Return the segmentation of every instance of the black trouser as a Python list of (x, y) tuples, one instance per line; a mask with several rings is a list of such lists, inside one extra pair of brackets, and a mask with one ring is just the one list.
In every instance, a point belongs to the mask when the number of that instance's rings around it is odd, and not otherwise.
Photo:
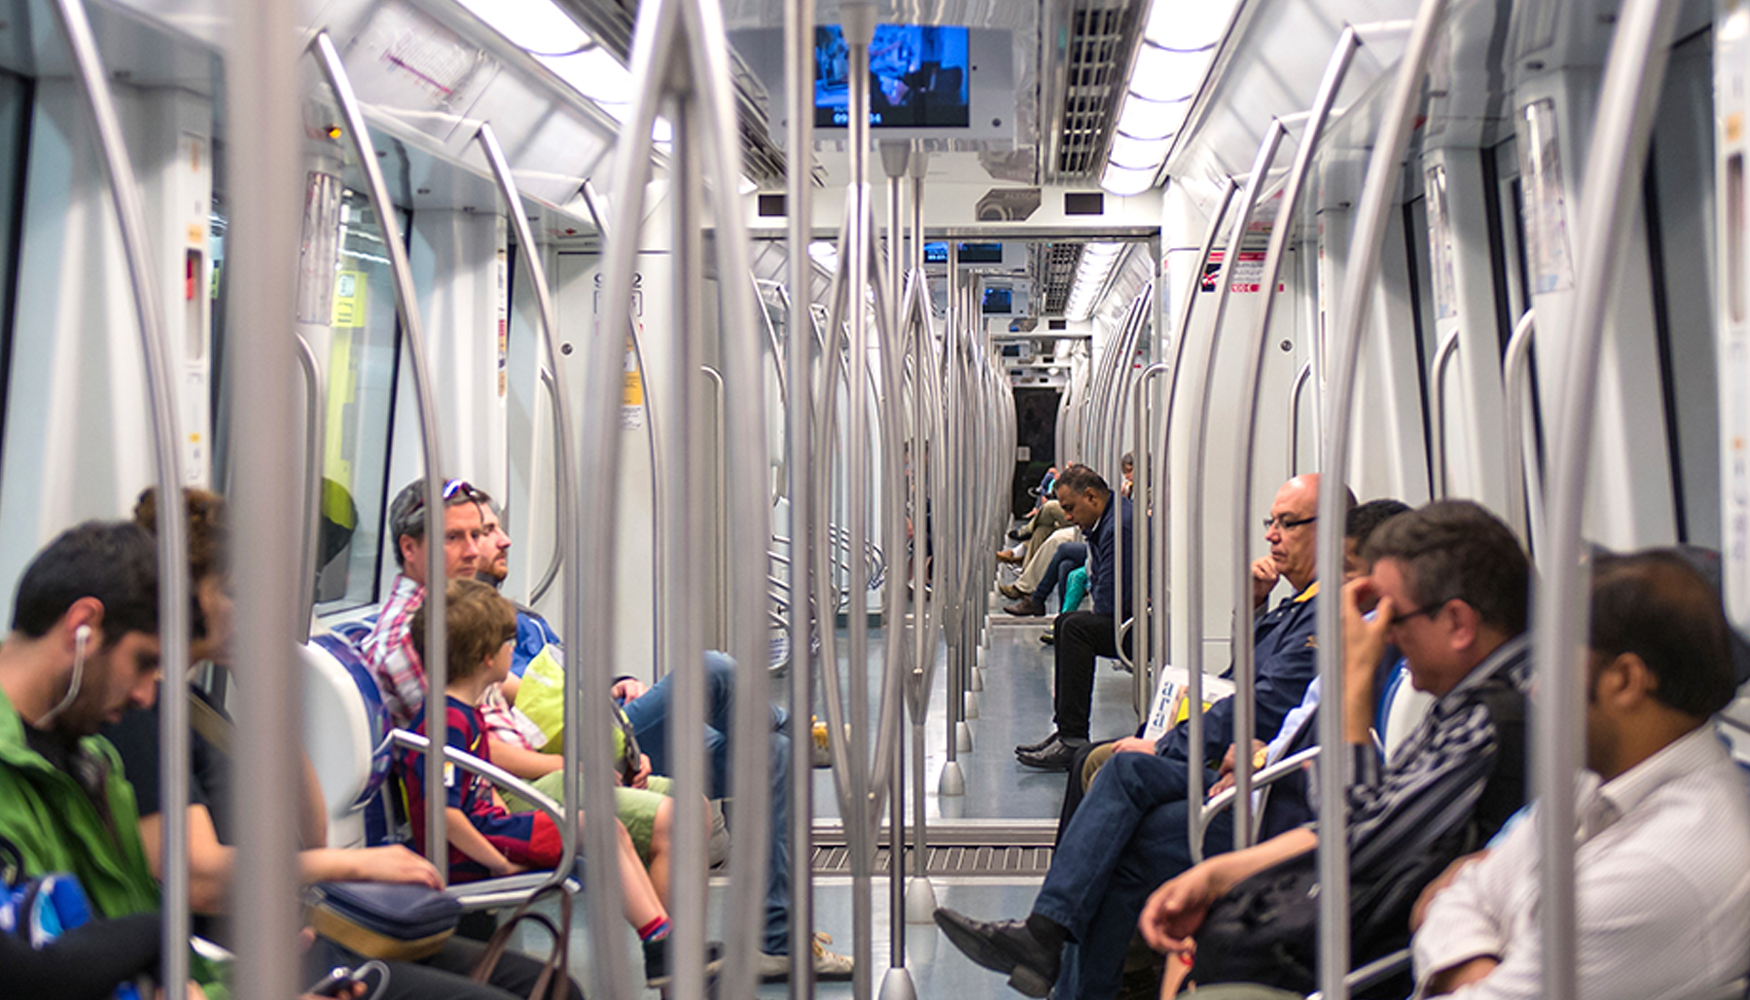
[[(375, 1000), (505, 1000), (528, 997), (542, 969), (541, 963), (520, 952), (505, 950), (487, 984), (475, 983), (469, 977), (485, 949), (482, 943), (453, 936), (438, 953), (417, 963), (389, 962), (390, 976), (388, 987)], [(313, 981), (335, 965), (355, 967), (364, 963), (365, 959), (327, 939), (319, 938), (308, 957)], [(583, 995), (573, 978), (569, 990), (570, 1000), (582, 1000)], [(369, 979), (372, 990), (377, 988), (376, 976)]]
[(1062, 738), (1087, 740), (1089, 732), (1095, 661), (1098, 656), (1117, 657), (1113, 616), (1091, 612), (1069, 612), (1059, 616), (1055, 623), (1055, 682), (1054, 703), (1056, 728)]

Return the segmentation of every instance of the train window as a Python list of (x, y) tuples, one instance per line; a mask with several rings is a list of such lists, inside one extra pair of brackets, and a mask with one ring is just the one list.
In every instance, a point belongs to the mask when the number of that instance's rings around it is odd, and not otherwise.
[(322, 511), (318, 547), (317, 601), (322, 611), (334, 611), (375, 602), (383, 526), (399, 344), (394, 287), (382, 232), (366, 195), (349, 190), (342, 193), (336, 274), (327, 346), (313, 344), (325, 377)]
[(22, 77), (0, 70), (0, 241), (0, 308), (4, 309), (0, 317), (0, 423), (6, 414), (17, 283), (17, 259), (22, 236), (23, 182), (30, 125), (31, 83)]

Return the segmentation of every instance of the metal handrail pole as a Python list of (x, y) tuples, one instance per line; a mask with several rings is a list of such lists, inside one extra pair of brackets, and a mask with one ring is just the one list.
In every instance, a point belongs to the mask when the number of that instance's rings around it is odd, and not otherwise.
[(713, 588), (720, 635), (726, 633), (729, 621), (728, 599), (729, 591), (728, 527), (726, 513), (727, 470), (722, 460), (726, 447), (724, 425), (727, 415), (727, 387), (722, 373), (707, 363), (698, 367), (713, 391), (712, 414), (714, 418), (713, 454), (707, 457), (711, 466), (712, 508), (714, 524), (714, 575)]
[(1300, 411), (1303, 393), (1312, 376), (1313, 370), (1312, 362), (1309, 358), (1301, 367), (1297, 373), (1291, 388), (1289, 402), (1289, 463), (1288, 473), (1291, 478), (1299, 474), (1299, 455), (1301, 436)]
[[(1168, 579), (1172, 526), (1170, 514), (1172, 501), (1171, 435), (1192, 317), (1213, 248), (1239, 187), (1232, 176), (1226, 178), (1202, 240), (1197, 263), (1183, 308), (1179, 315), (1159, 436), (1156, 440), (1156, 453), (1162, 456), (1161, 529), (1152, 541), (1157, 575), (1168, 594), (1172, 591)], [(1187, 700), (1193, 710), (1188, 712), (1188, 737), (1192, 747), (1201, 747), (1203, 727), (1202, 705), (1202, 676), (1200, 671), (1188, 675)], [(1171, 629), (1170, 600), (1163, 598), (1154, 608), (1154, 621), (1164, 663), (1171, 659)], [(1191, 856), (1198, 861), (1203, 857), (1200, 821), (1187, 818)], [(1199, 772), (1190, 778), (1196, 782), (1195, 791), (1201, 795), (1201, 752), (1193, 749), (1198, 756)], [(1194, 470), (1191, 477), (1194, 483), (1198, 477)]]
[[(55, 9), (77, 70), (77, 78), (96, 135), (120, 229), (145, 368), (157, 503), (156, 535), (160, 584), (159, 609), (162, 662), (170, 664), (168, 676), (179, 677), (188, 660), (190, 587), (185, 512), (182, 499), (181, 436), (164, 314), (152, 268), (142, 197), (94, 35), (81, 0), (56, 0)], [(160, 771), (163, 782), (163, 891), (162, 968), (164, 981), (179, 984), (188, 980), (189, 960), (187, 949), (190, 922), (188, 836), (186, 816), (190, 779), (187, 699), (179, 696), (163, 698), (160, 719)]]
[(1563, 376), (1546, 514), (1548, 557), (1544, 562), (1544, 585), (1537, 588), (1533, 618), (1537, 623), (1533, 660), (1538, 697), (1533, 705), (1533, 786), (1539, 799), (1540, 927), (1544, 945), (1543, 996), (1556, 1000), (1578, 997), (1575, 886), (1576, 803), (1572, 788), (1580, 768), (1586, 685), (1573, 657), (1586, 641), (1590, 568), (1583, 560), (1582, 527), (1592, 453), (1599, 369), (1608, 310), (1623, 263), (1623, 235), (1634, 218), (1652, 126), (1681, 4), (1652, 0), (1628, 0), (1621, 7), (1603, 77), (1577, 219), (1575, 304), (1561, 368)]
[[(1256, 736), (1255, 637), (1250, 626), (1254, 605), (1250, 567), (1251, 523), (1246, 514), (1251, 508), (1259, 403), (1264, 372), (1265, 352), (1281, 266), (1292, 230), (1294, 212), (1336, 99), (1354, 55), (1362, 43), (1356, 27), (1345, 27), (1333, 48), (1283, 188), (1265, 256), (1260, 287), (1261, 300), (1251, 336), (1246, 341), (1247, 356), (1238, 404), (1241, 420), (1232, 494), (1232, 560), (1234, 717), (1235, 781), (1234, 829), (1236, 850), (1250, 845), (1255, 838), (1251, 796), (1252, 756), (1245, 751)], [(1340, 572), (1325, 578), (1333, 582), (1341, 580)]]
[[(230, 530), (251, 542), (234, 553), (235, 654), (255, 669), (234, 694), (237, 723), (251, 738), (239, 742), (232, 765), (238, 802), (235, 816), (238, 871), (232, 912), (249, 931), (238, 943), (236, 996), (282, 997), (294, 992), (300, 970), (295, 938), (299, 928), (297, 856), (299, 761), (288, 749), (300, 745), (303, 673), (288, 638), (307, 637), (313, 591), (314, 542), (294, 553), (298, 540), (284, 530), (296, 507), (296, 481), (284, 457), (296, 447), (295, 390), (284, 376), (299, 342), (287, 340), (285, 318), (297, 314), (297, 251), (301, 235), (302, 143), (296, 4), (283, 0), (248, 5), (233, 12), (224, 56), (230, 149), (226, 190), (234, 198), (226, 264), (234, 300), (251, 305), (232, 317), (226, 333), (236, 397), (249, 401), (231, 414), (236, 469)], [(160, 722), (179, 743), (174, 761), (161, 751), (161, 808), (166, 845), (186, 861), (186, 823), (170, 824), (187, 814), (186, 785), (170, 793), (172, 776), (181, 784), (191, 773), (185, 752), (189, 729), (181, 679), (187, 655), (186, 536), (166, 529), (166, 515), (186, 523), (178, 477), (158, 480), (161, 600), (178, 614), (165, 613), (160, 631), (166, 677)], [(179, 997), (187, 980), (186, 871), (174, 878), (165, 866), (164, 992)], [(293, 579), (284, 570), (291, 562), (312, 567), (310, 576)], [(321, 391), (317, 388), (314, 429), (321, 440)], [(177, 453), (178, 438), (164, 438), (159, 452)], [(320, 486), (319, 457), (313, 473)]]
[(1155, 464), (1146, 443), (1153, 437), (1149, 434), (1152, 411), (1147, 394), (1149, 384), (1170, 371), (1170, 365), (1158, 360), (1140, 373), (1134, 401), (1135, 421), (1134, 439), (1137, 445), (1133, 450), (1135, 460), (1132, 496), (1133, 516), (1138, 521), (1133, 538), (1134, 547), (1132, 596), (1133, 606), (1133, 705), (1140, 719), (1145, 715), (1151, 690), (1150, 672), (1157, 661), (1156, 636), (1148, 611), (1154, 600), (1150, 559), (1149, 539), (1154, 529), (1150, 530), (1155, 502)]
[[(1447, 12), (1448, 0), (1423, 0), (1387, 97), (1365, 177), (1332, 343), (1329, 392), (1325, 395), (1324, 446), (1316, 524), (1317, 566), (1322, 579), (1341, 579), (1350, 440), (1360, 347), (1394, 193), (1435, 36)], [(1321, 821), (1317, 861), (1320, 886), (1320, 981), (1326, 1000), (1346, 1000), (1349, 991), (1345, 980), (1350, 952), (1348, 846), (1344, 754), (1330, 753), (1320, 757), (1318, 802)], [(1343, 677), (1341, 604), (1334, 589), (1317, 607), (1318, 660), (1321, 688), (1326, 704), (1340, 705)], [(1341, 711), (1319, 713), (1319, 742), (1327, 748), (1344, 745)]]
[(945, 387), (942, 462), (945, 481), (944, 538), (944, 580), (953, 592), (945, 595), (945, 633), (948, 645), (945, 713), (945, 760), (938, 788), (938, 798), (964, 795), (964, 776), (958, 760), (958, 737), (962, 720), (965, 658), (968, 653), (965, 624), (965, 537), (966, 476), (963, 417), (965, 388), (961, 376), (961, 339), (965, 316), (965, 296), (958, 261), (958, 241), (948, 240), (945, 299), (947, 310), (944, 326), (940, 377)]
[[(1187, 470), (1190, 483), (1186, 495), (1186, 514), (1190, 527), (1187, 540), (1187, 662), (1189, 702), (1188, 801), (1202, 802), (1204, 761), (1202, 703), (1204, 587), (1204, 468), (1218, 344), (1231, 294), (1233, 273), (1246, 227), (1267, 181), (1268, 171), (1287, 128), (1276, 118), (1265, 131), (1240, 200), (1219, 276), (1214, 318), (1201, 360), (1198, 406), (1194, 414)], [(1190, 810), (1190, 843), (1194, 856), (1200, 857), (1203, 835), (1200, 810)], [(1249, 600), (1234, 609), (1233, 631), (1236, 637), (1247, 629)], [(1236, 847), (1244, 847), (1244, 826), (1236, 821), (1234, 834)], [(1243, 508), (1232, 513), (1241, 526), (1248, 522)]]
[[(539, 604), (558, 578), (562, 561), (562, 549), (558, 542), (563, 529), (559, 526), (566, 520), (566, 510), (555, 506), (555, 543), (549, 561), (540, 578), (530, 592), (530, 604)], [(540, 384), (548, 393), (552, 418), (556, 426), (559, 420), (560, 410), (552, 366), (541, 364), (538, 375)], [(555, 471), (560, 460), (559, 438), (555, 434)]]
[[(424, 602), (427, 612), (426, 654), (423, 660), (428, 703), (434, 697), (441, 699), (447, 683), (446, 607), (445, 508), (443, 493), (441, 430), (437, 417), (431, 362), (405, 242), (394, 205), (362, 111), (341, 58), (326, 30), (318, 32), (309, 46), (338, 103), (365, 179), (370, 202), (382, 232), (391, 267), (397, 312), (413, 378), (424, 467), (426, 574)], [(448, 840), (444, 817), (446, 801), (437, 795), (426, 796), (427, 857), (448, 882)], [(445, 712), (429, 712), (426, 721), (428, 735), (435, 743), (447, 741), (447, 718)], [(427, 789), (444, 788), (441, 758), (427, 754), (424, 781)]]
[[(814, 521), (815, 581), (824, 707), (829, 734), (828, 747), (835, 792), (841, 818), (850, 816), (849, 753), (845, 738), (846, 727), (835, 618), (841, 605), (837, 581), (839, 574), (838, 552), (843, 543), (843, 531), (831, 519), (837, 456), (846, 449), (837, 424), (838, 387), (849, 378), (848, 368), (839, 364), (843, 326), (839, 318), (848, 298), (842, 269), (833, 271), (827, 297), (828, 319), (822, 328), (822, 342), (818, 367), (819, 384), (814, 409), (814, 435), (826, 457), (815, 465), (813, 486), (817, 515)], [(839, 245), (846, 245), (849, 238), (849, 205), (839, 226)], [(848, 556), (843, 571), (849, 577)]]
[(1449, 447), (1445, 409), (1446, 401), (1444, 378), (1448, 363), (1459, 348), (1459, 333), (1455, 330), (1439, 345), (1431, 372), (1430, 401), (1433, 424), (1432, 486), (1434, 499), (1446, 499), (1450, 492), (1448, 463)]
[(1542, 513), (1544, 498), (1541, 481), (1528, 439), (1531, 434), (1530, 362), (1536, 327), (1535, 310), (1528, 308), (1518, 321), (1504, 353), (1503, 365), (1504, 409), (1504, 443), (1508, 461), (1507, 489), (1509, 521), (1529, 552), (1535, 552), (1534, 542), (1543, 537)]
[[(555, 307), (543, 261), (507, 159), (490, 123), (482, 123), (475, 135), (496, 182), (521, 250), (516, 256), (523, 261), (534, 296), (541, 345), (553, 367), (542, 366), (541, 374), (548, 382), (553, 401), (556, 506), (558, 511), (555, 557), (563, 557), (564, 591), (561, 613), (562, 635), (581, 636), (586, 628), (581, 604), (584, 580), (582, 555), (578, 552), (574, 518), (567, 515), (578, 510), (581, 493), (564, 373), (556, 363), (561, 354)], [(580, 735), (581, 695), (579, 685), (568, 682), (562, 695), (562, 771), (566, 803), (576, 803), (582, 749)], [(548, 885), (560, 885), (572, 870), (578, 851), (577, 823), (562, 824), (562, 854)]]
[(1126, 619), (1122, 608), (1123, 582), (1126, 566), (1122, 530), (1122, 434), (1126, 401), (1131, 381), (1128, 375), (1141, 325), (1142, 306), (1152, 286), (1146, 284), (1143, 295), (1133, 300), (1128, 309), (1119, 351), (1113, 367), (1114, 374), (1108, 388), (1112, 398), (1108, 403), (1111, 432), (1106, 452), (1110, 491), (1110, 502), (1113, 506), (1112, 544), (1113, 600), (1113, 639), (1116, 659), (1122, 664), (1131, 665), (1131, 660), (1123, 652), (1123, 631)]
[(755, 305), (760, 324), (766, 335), (766, 345), (772, 359), (772, 364), (779, 395), (780, 408), (787, 405), (788, 391), (788, 377), (783, 344), (779, 337), (776, 327), (760, 293), (758, 278), (750, 272), (749, 277), (753, 290), (752, 300)]
[(322, 490), (322, 450), (324, 419), (322, 404), (325, 388), (320, 364), (307, 340), (294, 331), (294, 352), (305, 379), (305, 429), (304, 488), (297, 584), (297, 623), (293, 633), (299, 645), (308, 643), (313, 617), (320, 533)]
[[(792, 868), (790, 890), (789, 953), (794, 956), (812, 956), (814, 918), (813, 879), (795, 869), (812, 859), (813, 785), (811, 715), (814, 701), (813, 672), (827, 662), (814, 656), (808, 603), (813, 590), (814, 525), (821, 516), (821, 501), (812, 488), (815, 396), (810, 339), (805, 334), (812, 324), (806, 295), (792, 296), (783, 290), (789, 316), (787, 348), (792, 392), (785, 398), (787, 461), (792, 547), (792, 593), (799, 595), (799, 610), (790, 614), (792, 668), (790, 676), (791, 757), (789, 782), (790, 827), (787, 835)], [(784, 6), (785, 100), (788, 106), (787, 149), (812, 149), (812, 87), (815, 15), (812, 0), (786, 0)], [(790, 285), (806, 291), (813, 276), (808, 251), (812, 221), (811, 179), (807, 156), (790, 156), (786, 163), (787, 278)], [(812, 1000), (814, 989), (813, 961), (791, 962), (788, 1000)], [(816, 608), (822, 633), (831, 629), (824, 606)], [(830, 455), (822, 464), (831, 466)]]

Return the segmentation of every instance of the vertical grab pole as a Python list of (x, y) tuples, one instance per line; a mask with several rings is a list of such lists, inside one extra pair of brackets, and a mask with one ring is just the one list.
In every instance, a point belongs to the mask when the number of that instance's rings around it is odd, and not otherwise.
[[(1435, 35), (1445, 16), (1448, 0), (1423, 0), (1392, 84), (1366, 174), (1333, 341), (1330, 392), (1325, 395), (1324, 446), (1317, 516), (1317, 567), (1322, 580), (1341, 579), (1349, 447), (1361, 338), (1366, 322), (1390, 208)], [(1320, 893), (1320, 981), (1325, 1000), (1348, 1000), (1346, 975), (1350, 951), (1348, 846), (1344, 754), (1321, 753), (1319, 764), (1319, 812), (1322, 824), (1318, 849)], [(1317, 603), (1319, 681), (1327, 704), (1341, 704), (1343, 649), (1340, 600), (1326, 599)], [(1342, 712), (1321, 712), (1318, 721), (1320, 743), (1327, 748), (1344, 747)]]
[[(806, 151), (813, 149), (811, 86), (815, 13), (812, 0), (785, 0), (785, 95), (788, 105), (787, 148), (795, 153), (786, 160), (787, 281), (795, 292), (790, 296), (787, 346), (791, 388), (786, 402), (792, 580), (790, 706), (791, 725), (790, 826), (787, 836), (792, 867), (790, 891), (790, 951), (792, 955), (788, 1000), (811, 1000), (814, 994), (814, 968), (811, 960), (813, 940), (812, 849), (813, 785), (811, 715), (814, 703), (813, 673), (817, 666), (812, 639), (810, 607), (813, 590), (813, 527), (818, 514), (811, 485), (815, 388), (808, 330), (812, 327), (808, 309), (812, 269), (807, 250), (811, 237), (811, 179)], [(821, 630), (831, 629), (831, 609), (817, 607)], [(831, 358), (823, 351), (820, 368), (831, 375)]]
[(944, 449), (940, 458), (944, 475), (957, 477), (944, 491), (945, 556), (950, 559), (942, 577), (954, 593), (941, 595), (946, 601), (946, 636), (948, 641), (945, 714), (946, 726), (945, 761), (939, 781), (938, 798), (957, 797), (965, 794), (964, 774), (958, 759), (963, 703), (962, 694), (966, 649), (964, 620), (966, 616), (964, 597), (965, 528), (961, 514), (966, 503), (963, 419), (965, 389), (960, 374), (960, 342), (964, 308), (964, 297), (958, 268), (958, 240), (948, 239), (945, 300), (946, 306), (940, 378), (947, 391), (944, 403)]
[[(555, 554), (560, 557), (564, 587), (561, 619), (562, 635), (584, 635), (582, 555), (578, 552), (575, 519), (564, 514), (576, 511), (581, 494), (564, 369), (557, 363), (561, 355), (554, 307), (546, 271), (510, 167), (491, 125), (483, 122), (476, 136), (501, 193), (517, 239), (534, 296), (542, 348), (551, 367), (542, 366), (541, 376), (551, 382), (555, 447), (556, 505), (562, 516), (558, 518)], [(581, 701), (579, 684), (567, 684), (562, 695), (564, 803), (579, 802), (577, 785), (581, 747), (580, 721)], [(571, 873), (577, 854), (577, 823), (567, 823), (562, 829), (562, 855), (550, 883), (559, 884)]]
[(1590, 567), (1583, 563), (1581, 533), (1592, 449), (1598, 370), (1607, 313), (1622, 266), (1622, 232), (1632, 219), (1680, 4), (1651, 0), (1628, 0), (1621, 9), (1604, 74), (1578, 215), (1575, 309), (1564, 347), (1562, 388), (1546, 515), (1549, 558), (1544, 562), (1545, 584), (1536, 590), (1534, 668), (1538, 693), (1533, 710), (1534, 785), (1542, 812), (1537, 822), (1541, 861), (1540, 927), (1544, 944), (1543, 995), (1554, 1000), (1572, 1000), (1578, 995), (1574, 863), (1575, 800), (1571, 788), (1580, 767), (1585, 691), (1574, 657), (1586, 639)]
[[(1293, 214), (1335, 100), (1361, 39), (1355, 26), (1343, 29), (1330, 57), (1284, 187), (1268, 245), (1262, 275), (1261, 300), (1251, 337), (1246, 341), (1247, 359), (1237, 408), (1243, 415), (1233, 481), (1232, 596), (1234, 604), (1233, 662), (1234, 696), (1235, 786), (1233, 817), (1236, 850), (1251, 844), (1256, 837), (1252, 817), (1252, 757), (1249, 742), (1256, 737), (1255, 647), (1250, 623), (1253, 601), (1249, 554), (1251, 522), (1245, 515), (1250, 509), (1260, 390), (1263, 378), (1265, 350), (1276, 293), (1277, 280), (1292, 230)], [(1342, 580), (1340, 571), (1324, 578), (1333, 582)]]
[(1152, 513), (1156, 505), (1155, 464), (1149, 448), (1151, 416), (1155, 410), (1149, 405), (1148, 390), (1151, 383), (1171, 369), (1165, 361), (1156, 361), (1138, 376), (1134, 402), (1134, 457), (1133, 514), (1137, 522), (1133, 540), (1133, 655), (1133, 704), (1140, 721), (1145, 721), (1152, 689), (1150, 672), (1157, 661), (1155, 645), (1158, 639), (1149, 610), (1155, 600), (1151, 580), (1159, 580), (1150, 573), (1150, 535), (1164, 529), (1154, 523)]
[(1448, 440), (1445, 410), (1446, 398), (1444, 378), (1448, 363), (1459, 347), (1459, 339), (1456, 329), (1439, 346), (1431, 372), (1430, 405), (1432, 410), (1433, 428), (1432, 483), (1434, 499), (1446, 499), (1450, 492), (1448, 465)]
[(931, 923), (937, 900), (927, 873), (927, 831), (925, 724), (936, 659), (938, 606), (933, 595), (934, 581), (940, 580), (930, 555), (932, 549), (930, 489), (940, 474), (930, 466), (930, 449), (940, 441), (934, 337), (931, 327), (931, 303), (924, 263), (923, 186), (928, 154), (913, 150), (908, 169), (911, 180), (911, 278), (906, 298), (913, 322), (907, 354), (913, 371), (912, 502), (913, 522), (914, 654), (911, 677), (912, 784), (913, 802), (913, 873), (907, 892), (907, 923)]
[[(1201, 290), (1203, 278), (1224, 220), (1238, 190), (1235, 178), (1227, 177), (1208, 223), (1184, 306), (1179, 316), (1160, 431), (1155, 450), (1162, 458), (1161, 529), (1152, 540), (1157, 577), (1170, 595), (1170, 588), (1167, 583), (1172, 527), (1170, 515), (1171, 489), (1171, 437), (1175, 409), (1192, 315)], [(1191, 770), (1192, 792), (1200, 802), (1202, 794), (1201, 769), (1202, 719), (1202, 677), (1200, 669), (1188, 675), (1187, 699), (1193, 710), (1188, 713), (1190, 745), (1200, 767)], [(1164, 595), (1154, 608), (1154, 621), (1163, 663), (1171, 657), (1169, 600)], [(1199, 810), (1188, 810), (1188, 841), (1193, 859), (1202, 860), (1202, 823)], [(1197, 475), (1194, 468), (1190, 476), (1195, 482)]]
[(1291, 388), (1289, 403), (1289, 451), (1288, 474), (1292, 477), (1299, 474), (1299, 454), (1301, 438), (1300, 410), (1304, 391), (1312, 376), (1313, 368), (1310, 358), (1298, 371)]
[(313, 350), (303, 335), (294, 333), (295, 353), (306, 382), (305, 419), (304, 488), (296, 599), (297, 622), (293, 634), (299, 645), (308, 643), (312, 621), (320, 530), (322, 487), (322, 447), (324, 420), (322, 402), (325, 397), (322, 370)]
[[(1187, 541), (1187, 664), (1190, 711), (1187, 802), (1202, 803), (1204, 762), (1202, 700), (1204, 588), (1203, 476), (1218, 343), (1231, 291), (1233, 272), (1246, 226), (1256, 206), (1278, 147), (1286, 132), (1280, 119), (1273, 120), (1261, 141), (1236, 214), (1220, 272), (1214, 320), (1201, 357), (1198, 407), (1195, 412), (1188, 463), (1187, 518), (1191, 526)], [(1201, 854), (1204, 824), (1201, 809), (1190, 809), (1191, 847), (1195, 857)], [(1249, 806), (1249, 795), (1237, 792), (1234, 831), (1236, 849), (1243, 846), (1249, 824), (1237, 810), (1243, 797)], [(1241, 632), (1248, 634), (1249, 617), (1240, 617), (1249, 605), (1249, 600), (1236, 607), (1233, 627), (1236, 645)], [(1243, 508), (1233, 514), (1242, 526), (1248, 522)], [(1236, 680), (1236, 695), (1241, 687)]]
[[(159, 607), (162, 662), (169, 665), (165, 676), (178, 679), (187, 664), (189, 636), (189, 589), (185, 510), (182, 502), (181, 433), (177, 417), (170, 349), (164, 329), (164, 314), (151, 266), (143, 204), (101, 58), (81, 0), (56, 0), (55, 8), (76, 66), (79, 84), (95, 130), (126, 255), (135, 316), (139, 325), (147, 384), (157, 503), (156, 536), (160, 582)], [(179, 985), (189, 978), (188, 942), (190, 913), (187, 808), (190, 781), (188, 704), (178, 680), (168, 684), (173, 696), (163, 698), (160, 719), (160, 772), (164, 783), (162, 809), (164, 819), (162, 972), (164, 981)]]
[(1544, 497), (1540, 475), (1527, 440), (1532, 425), (1529, 415), (1531, 405), (1529, 367), (1536, 327), (1534, 310), (1528, 308), (1516, 325), (1505, 352), (1503, 367), (1505, 409), (1504, 416), (1504, 440), (1508, 461), (1508, 506), (1509, 520), (1529, 552), (1535, 552), (1534, 543), (1544, 537), (1542, 516)]
[[(366, 180), (369, 197), (384, 237), (395, 287), (397, 312), (407, 346), (414, 383), (425, 473), (426, 576), (427, 640), (423, 665), (426, 676), (428, 704), (434, 696), (441, 702), (447, 681), (445, 545), (429, 543), (442, 536), (445, 513), (441, 459), (442, 455), (429, 356), (408, 257), (399, 222), (363, 115), (342, 61), (326, 31), (320, 31), (310, 46), (335, 96)], [(445, 800), (435, 795), (426, 796), (427, 857), (448, 882), (448, 847), (445, 823)], [(434, 747), (447, 743), (447, 715), (443, 712), (427, 712), (427, 734)], [(425, 788), (444, 788), (442, 754), (426, 753)]]
[[(283, 571), (294, 560), (314, 558), (313, 545), (294, 553), (296, 538), (283, 530), (296, 509), (296, 485), (284, 456), (297, 445), (294, 393), (285, 376), (295, 341), (288, 340), (284, 317), (296, 315), (296, 249), (300, 234), (300, 124), (296, 4), (276, 2), (244, 5), (235, 11), (225, 60), (227, 100), (233, 114), (229, 188), (234, 195), (229, 266), (237, 300), (252, 304), (231, 319), (232, 374), (239, 397), (251, 401), (234, 412), (236, 470), (232, 530), (251, 541), (235, 557), (237, 656), (262, 670), (238, 688), (238, 725), (251, 736), (235, 752), (239, 869), (250, 874), (237, 882), (234, 913), (249, 933), (241, 937), (235, 985), (240, 996), (286, 996), (298, 978), (299, 961), (293, 941), (298, 929), (296, 851), (298, 767), (294, 755), (283, 752), (301, 739), (301, 672), (287, 639), (307, 634), (313, 582), (290, 594), (302, 582)], [(186, 980), (186, 928), (167, 913), (187, 903), (186, 883), (174, 885), (167, 865), (165, 931), (179, 936), (166, 956), (166, 993), (179, 996)], [(163, 762), (165, 839), (186, 860), (185, 833), (170, 833), (172, 818), (186, 815), (186, 801), (172, 799), (167, 782), (189, 775), (187, 757)], [(162, 631), (167, 678), (179, 678), (186, 660), (184, 623), (166, 618)], [(161, 721), (183, 740), (188, 732), (187, 716), (172, 724), (171, 707), (188, 705), (178, 682), (168, 682)], [(181, 485), (160, 479), (158, 513), (183, 521), (183, 504), (165, 502)], [(159, 567), (166, 583), (187, 568), (187, 554), (177, 541), (175, 555)], [(186, 595), (172, 607), (187, 611)], [(160, 542), (170, 538), (160, 520)], [(160, 599), (176, 600), (167, 588)]]

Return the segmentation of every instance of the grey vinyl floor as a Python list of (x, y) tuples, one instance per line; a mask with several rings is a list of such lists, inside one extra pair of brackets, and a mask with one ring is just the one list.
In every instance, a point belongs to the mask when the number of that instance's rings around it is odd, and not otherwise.
[[(1051, 730), (1052, 648), (1038, 641), (1050, 618), (1015, 619), (999, 613), (992, 618), (987, 649), (982, 653), (984, 689), (977, 694), (977, 718), (968, 720), (974, 750), (957, 756), (965, 777), (966, 795), (946, 798), (936, 795), (948, 740), (946, 650), (940, 650), (925, 727), (926, 815), (945, 824), (971, 827), (1006, 821), (1054, 824), (1060, 809), (1066, 776), (1030, 770), (1015, 761), (1013, 746), (1040, 739)], [(942, 938), (933, 924), (908, 926), (905, 931), (906, 972), (921, 1000), (1014, 996), (998, 975), (975, 966)], [(985, 918), (1025, 916), (1038, 889), (1039, 877), (939, 877), (934, 884), (937, 902)], [(833, 937), (834, 951), (853, 954), (854, 928), (851, 878), (834, 874), (814, 879), (815, 928)], [(1130, 675), (1110, 669), (1110, 661), (1103, 661), (1095, 683), (1092, 732), (1099, 738), (1129, 734), (1137, 724), (1131, 704)], [(890, 975), (892, 939), (888, 883), (878, 877), (873, 893), (871, 996), (887, 996), (882, 983)], [(815, 770), (813, 813), (817, 821), (836, 821), (840, 811), (830, 769)], [(721, 940), (727, 881), (714, 878), (706, 918), (711, 938)], [(582, 919), (574, 924), (571, 950), (573, 975), (588, 987), (588, 947)], [(878, 686), (882, 632), (869, 629), (869, 684), (872, 703)], [(813, 995), (825, 998), (852, 997), (851, 983), (819, 983)], [(777, 982), (759, 988), (761, 998), (787, 997), (787, 985)], [(542, 946), (536, 931), (524, 943), (532, 951)], [(638, 955), (630, 934), (626, 936), (628, 960)], [(641, 966), (634, 963), (634, 979), (642, 985)], [(839, 670), (848, 693), (849, 667)], [(847, 642), (846, 629), (838, 630), (838, 643)], [(639, 997), (655, 997), (655, 991), (641, 990)]]

